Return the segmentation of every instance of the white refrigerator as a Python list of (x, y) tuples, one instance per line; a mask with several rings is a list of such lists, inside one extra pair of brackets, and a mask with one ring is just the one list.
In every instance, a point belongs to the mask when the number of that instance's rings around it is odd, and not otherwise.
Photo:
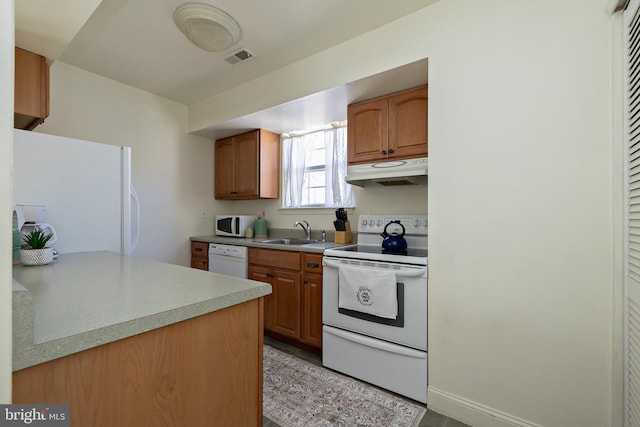
[(57, 239), (52, 246), (60, 253), (106, 250), (132, 255), (139, 236), (139, 203), (131, 182), (131, 148), (97, 143), (21, 130), (14, 130), (14, 170), (13, 199), (15, 204), (30, 204), (47, 206), (43, 222), (50, 224), (55, 228)]

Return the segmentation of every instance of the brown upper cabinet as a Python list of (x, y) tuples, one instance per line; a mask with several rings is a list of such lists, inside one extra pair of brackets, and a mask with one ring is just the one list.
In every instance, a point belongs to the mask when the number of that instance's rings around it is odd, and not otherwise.
[(357, 103), (348, 106), (348, 163), (353, 164), (428, 156), (427, 126), (428, 106), (428, 86), (425, 85), (389, 95)]
[(266, 130), (260, 129), (216, 141), (215, 146), (215, 184), (215, 198), (235, 200), (269, 198), (279, 198), (280, 154), (280, 136)]
[(49, 64), (46, 63), (45, 57), (16, 47), (15, 52), (14, 111), (14, 128), (32, 130), (38, 125), (44, 122), (44, 119), (49, 116)]

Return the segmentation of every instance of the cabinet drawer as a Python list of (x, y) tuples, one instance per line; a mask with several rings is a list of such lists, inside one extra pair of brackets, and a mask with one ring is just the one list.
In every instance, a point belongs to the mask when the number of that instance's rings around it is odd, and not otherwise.
[(322, 273), (322, 255), (313, 253), (303, 253), (303, 269), (305, 273)]
[(301, 261), (301, 255), (299, 252), (276, 250), (271, 249), (255, 248), (251, 247), (249, 250), (248, 260), (249, 264), (254, 264), (286, 269), (300, 271)]
[(192, 241), (191, 244), (191, 253), (192, 257), (199, 257), (208, 258), (208, 254), (209, 244), (205, 242), (200, 242)]
[(208, 258), (198, 257), (192, 256), (191, 261), (191, 267), (194, 268), (208, 271)]

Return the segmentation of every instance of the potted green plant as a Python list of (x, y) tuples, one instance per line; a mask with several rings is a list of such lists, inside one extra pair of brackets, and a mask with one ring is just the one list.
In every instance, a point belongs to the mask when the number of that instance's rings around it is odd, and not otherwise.
[(54, 252), (52, 248), (46, 246), (53, 236), (52, 234), (47, 234), (39, 229), (34, 229), (34, 230), (24, 235), (23, 240), (24, 244), (21, 249), (21, 262), (25, 265), (45, 265), (51, 263), (53, 260)]

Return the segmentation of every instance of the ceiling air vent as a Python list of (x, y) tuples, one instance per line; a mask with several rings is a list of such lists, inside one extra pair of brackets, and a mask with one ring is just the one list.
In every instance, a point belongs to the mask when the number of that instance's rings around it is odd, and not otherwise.
[(255, 57), (253, 53), (248, 50), (244, 48), (242, 48), (234, 53), (230, 56), (224, 59), (228, 62), (233, 65), (233, 64), (237, 64), (237, 63), (249, 60)]

